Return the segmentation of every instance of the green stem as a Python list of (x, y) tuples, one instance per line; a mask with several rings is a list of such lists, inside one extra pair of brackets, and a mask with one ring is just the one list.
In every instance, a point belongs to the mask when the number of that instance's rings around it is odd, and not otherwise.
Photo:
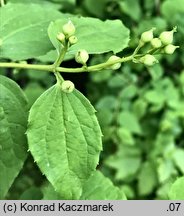
[(121, 63), (133, 60), (133, 56), (132, 55), (130, 56), (124, 57), (120, 59), (108, 62), (109, 61), (92, 66), (87, 67), (85, 66), (84, 66), (80, 68), (74, 68), (56, 67), (56, 69), (54, 65), (37, 65), (33, 64), (17, 63), (8, 63), (0, 62), (0, 68), (13, 68), (28, 69), (41, 70), (51, 72), (66, 72), (73, 73), (84, 72), (88, 72), (99, 71), (112, 65), (116, 63)]
[(17, 63), (12, 62), (8, 63), (0, 62), (0, 68), (12, 68), (27, 69), (42, 70), (44, 71), (53, 72), (53, 65), (39, 65), (33, 64)]
[(110, 67), (110, 66), (115, 64), (117, 63), (121, 63), (133, 60), (133, 56), (131, 55), (132, 56), (124, 57), (123, 58), (108, 62), (109, 61), (102, 63), (92, 66), (87, 67), (85, 66), (84, 66), (80, 68), (67, 68), (59, 67), (55, 69), (59, 72), (67, 72), (71, 73), (84, 72), (90, 72), (99, 71), (106, 68)]
[(132, 55), (134, 58), (135, 56), (142, 47), (143, 47), (144, 43), (140, 40), (138, 45), (134, 51)]
[(63, 48), (60, 53), (58, 58), (57, 59), (54, 63), (53, 65), (55, 69), (56, 68), (59, 67), (62, 62), (63, 61), (68, 49), (69, 43), (68, 45), (68, 41), (67, 40)]
[(54, 63), (53, 66), (54, 73), (58, 83), (61, 84), (64, 80), (60, 73), (57, 71), (57, 69), (60, 65), (64, 59), (65, 56), (68, 49), (69, 45), (68, 41), (65, 41), (65, 43), (63, 49), (61, 49), (58, 57)]

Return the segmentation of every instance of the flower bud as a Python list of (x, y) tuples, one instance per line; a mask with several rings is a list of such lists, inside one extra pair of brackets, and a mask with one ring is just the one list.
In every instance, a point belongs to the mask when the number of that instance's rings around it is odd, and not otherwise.
[(61, 85), (61, 88), (63, 92), (67, 93), (71, 93), (74, 89), (75, 88), (74, 83), (68, 80), (64, 81), (63, 81)]
[[(121, 63), (116, 63), (112, 65), (109, 67), (109, 69), (116, 70), (120, 68), (121, 67)], [(107, 62), (112, 62), (110, 61), (114, 62), (112, 61), (117, 60), (122, 59), (119, 57), (114, 55), (110, 57)]]
[(76, 36), (72, 35), (74, 36), (69, 37), (69, 43), (72, 45), (76, 43), (77, 43), (78, 40)]
[(162, 45), (161, 40), (158, 38), (154, 38), (151, 40), (151, 44), (153, 48), (157, 48), (157, 49), (161, 47)]
[(162, 43), (165, 45), (171, 44), (173, 41), (173, 37), (174, 31), (175, 33), (177, 28), (175, 28), (177, 27), (173, 28), (173, 30), (169, 31), (165, 31), (161, 33), (159, 37)]
[(171, 44), (168, 44), (168, 45), (164, 47), (164, 52), (167, 54), (173, 54), (176, 49), (180, 47), (179, 46), (175, 46)]
[(62, 43), (66, 42), (65, 41), (65, 35), (63, 33), (59, 33), (57, 36), (57, 39)]
[(62, 26), (64, 27), (62, 29), (64, 34), (68, 37), (72, 36), (73, 34), (74, 36), (75, 31), (75, 27), (72, 22), (73, 21), (67, 21), (69, 22)]
[(144, 43), (150, 42), (153, 38), (153, 31), (156, 29), (154, 28), (153, 28), (150, 30), (142, 33), (141, 37), (141, 41)]
[(151, 66), (158, 62), (158, 61), (153, 55), (147, 54), (146, 55), (141, 58), (140, 57), (140, 62), (147, 66)]
[(80, 50), (76, 53), (75, 58), (76, 62), (79, 63), (84, 64), (82, 65), (86, 64), (86, 63), (89, 58), (89, 56), (86, 50)]

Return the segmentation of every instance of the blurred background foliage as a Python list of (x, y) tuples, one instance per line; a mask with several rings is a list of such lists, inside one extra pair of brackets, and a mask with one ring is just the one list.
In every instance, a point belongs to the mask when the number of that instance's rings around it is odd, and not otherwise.
[[(171, 30), (174, 26), (178, 26), (178, 33), (175, 34), (175, 39), (174, 44), (180, 46), (172, 56), (166, 55), (159, 56), (159, 63), (152, 67), (147, 68), (142, 65), (131, 63), (123, 64), (121, 68), (117, 71), (105, 70), (99, 72), (75, 74), (62, 74), (64, 78), (73, 81), (78, 89), (87, 96), (96, 109), (99, 121), (103, 134), (103, 146), (104, 150), (101, 155), (99, 169), (103, 172), (105, 176), (109, 177), (115, 185), (121, 188), (125, 193), (128, 199), (168, 199), (168, 193), (173, 182), (180, 176), (184, 175), (184, 66), (184, 51), (183, 47), (184, 29), (184, 0), (96, 0), (11, 0), (6, 0), (9, 2), (29, 4), (31, 3), (40, 4), (44, 7), (50, 7), (63, 12), (86, 16), (95, 17), (103, 20), (110, 19), (120, 19), (131, 32), (131, 39), (128, 48), (117, 55), (121, 56), (131, 54), (138, 42), (141, 33), (153, 27), (157, 28), (155, 32), (158, 34), (162, 31), (167, 30)], [(45, 179), (35, 165), (31, 156), (29, 156), (22, 171), (17, 178), (8, 194), (7, 199), (42, 199), (44, 190)], [(29, 100), (29, 108), (41, 93), (50, 87), (56, 81), (52, 74), (40, 71), (7, 70), (0, 71), (19, 83), (23, 89)], [(107, 60), (109, 54), (89, 56), (91, 65)], [(47, 56), (29, 60), (28, 63), (49, 63), (53, 59)], [(63, 65), (67, 67), (75, 67), (76, 63), (72, 60), (64, 61)]]

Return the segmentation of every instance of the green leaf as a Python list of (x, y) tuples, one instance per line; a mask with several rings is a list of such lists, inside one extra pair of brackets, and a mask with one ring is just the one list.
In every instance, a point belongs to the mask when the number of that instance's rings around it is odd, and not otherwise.
[(140, 98), (139, 98), (136, 100), (135, 101), (133, 105), (133, 112), (136, 117), (137, 118), (139, 119), (143, 117), (145, 114), (147, 110), (147, 105), (148, 105), (144, 99)]
[(169, 0), (166, 0), (162, 5), (161, 10), (162, 14), (168, 19), (166, 20), (172, 20), (170, 19), (172, 15), (174, 18), (174, 16), (179, 14), (180, 13), (184, 13), (184, 7), (183, 0), (177, 0), (173, 1)]
[(99, 110), (105, 110), (103, 109), (111, 110), (115, 109), (117, 105), (117, 99), (113, 96), (107, 95), (109, 96), (105, 96), (100, 99), (96, 105), (96, 109)]
[(157, 167), (158, 176), (160, 183), (162, 183), (167, 180), (174, 174), (175, 174), (175, 169), (172, 161), (171, 160), (167, 160), (161, 159), (163, 160), (160, 160), (158, 168)]
[(165, 184), (162, 184), (159, 188), (158, 187), (156, 192), (157, 196), (157, 199), (162, 200), (168, 200), (168, 191), (169, 191), (171, 186), (173, 182), (173, 178), (171, 178), (167, 181), (163, 183)]
[(154, 189), (156, 185), (157, 187), (157, 177), (156, 170), (155, 170), (153, 165), (148, 161), (147, 161), (141, 166), (141, 170), (140, 173), (138, 177), (138, 186), (139, 194), (142, 196), (149, 195)]
[(116, 180), (123, 180), (128, 181), (132, 179), (137, 172), (140, 167), (141, 164), (140, 151), (136, 146), (125, 146), (125, 145), (121, 147), (117, 153), (113, 155), (108, 158), (107, 159), (105, 163), (110, 167), (115, 169), (117, 172), (115, 176)]
[(51, 44), (47, 35), (47, 28), (50, 22), (50, 21), (66, 16), (60, 13), (56, 10), (36, 4), (22, 5), (24, 4), (8, 4), (0, 8), (1, 19), (0, 26), (0, 36), (2, 40), (2, 45), (0, 49), (0, 58), (9, 58), (13, 60), (21, 60), (31, 58), (45, 54), (53, 48)]
[(52, 185), (50, 183), (46, 185), (45, 184), (42, 190), (43, 196), (43, 200), (59, 200), (63, 199), (54, 189)]
[(130, 99), (136, 96), (137, 94), (137, 87), (135, 85), (131, 84), (129, 85), (124, 88), (123, 89), (120, 94), (120, 97), (124, 99), (125, 98), (129, 98)]
[(183, 190), (184, 186), (184, 177), (181, 177), (177, 179), (172, 185), (168, 194), (169, 198), (169, 199), (174, 200), (184, 200), (184, 194)]
[(101, 131), (95, 115), (95, 111), (89, 102), (79, 91), (75, 90), (71, 93), (64, 93), (59, 85), (56, 84), (39, 97), (30, 110), (28, 131), (27, 131), (29, 146), (34, 158), (41, 170), (54, 187), (54, 189), (62, 195), (66, 199), (77, 199), (81, 196), (83, 182), (87, 180), (98, 164), (99, 158), (99, 154), (102, 149), (101, 138)]
[(39, 85), (39, 84), (35, 82), (32, 82), (28, 84), (24, 90), (24, 92), (26, 95), (28, 99), (28, 108), (30, 109), (33, 104), (38, 97), (44, 92), (44, 88)]
[[(116, 53), (121, 51), (128, 46), (129, 38), (129, 31), (123, 24), (120, 20), (112, 20), (102, 21), (98, 19), (93, 18), (75, 17), (74, 16), (70, 18), (76, 28), (76, 35), (78, 39), (78, 42), (69, 48), (68, 54), (74, 54), (80, 49), (85, 49), (90, 54), (97, 54), (112, 51)], [(59, 41), (57, 39), (58, 32), (62, 32), (62, 26), (69, 21), (66, 17), (61, 20), (57, 20), (49, 25), (48, 31), (49, 37), (51, 41), (55, 48), (59, 51), (61, 46)]]
[(173, 155), (173, 159), (176, 165), (183, 174), (184, 174), (184, 150), (182, 149), (176, 149), (176, 150)]
[(123, 84), (124, 84), (124, 80), (122, 78), (119, 74), (113, 74), (113, 76), (111, 76), (108, 80), (108, 84), (107, 82), (108, 86), (108, 87), (113, 88), (122, 88)]
[(108, 109), (104, 109), (102, 110), (97, 112), (97, 117), (99, 121), (101, 126), (104, 127), (110, 125), (113, 119), (113, 116), (112, 111), (111, 111)]
[(98, 1), (98, 4), (94, 4), (94, 0), (85, 0), (83, 4), (84, 4), (85, 8), (90, 12), (90, 14), (97, 16), (95, 17), (103, 18), (104, 14), (104, 11), (106, 8), (108, 0), (102, 0)]
[(148, 70), (153, 80), (154, 81), (158, 80), (162, 77), (163, 73), (164, 73), (163, 68), (160, 64), (157, 64), (153, 65), (154, 66), (148, 68)]
[(141, 16), (141, 10), (140, 3), (138, 1), (130, 0), (123, 0), (125, 1), (120, 1), (119, 3), (121, 11), (126, 14), (130, 16), (133, 20), (138, 21), (140, 20)]
[(94, 172), (85, 184), (84, 184), (82, 196), (79, 198), (82, 200), (126, 200), (126, 197), (122, 190), (121, 191), (118, 187), (114, 186), (110, 179), (105, 177), (100, 171), (95, 171), (97, 172)]
[(43, 195), (40, 189), (34, 186), (33, 186), (29, 188), (22, 193), (19, 199), (22, 200), (38, 200), (42, 199)]
[(141, 22), (139, 22), (139, 28), (136, 30), (138, 31), (137, 34), (140, 34), (146, 30), (148, 30), (152, 28), (153, 26), (156, 27), (156, 32), (160, 33), (160, 32), (165, 30), (167, 27), (167, 23), (165, 19), (158, 16), (156, 17), (152, 17), (145, 19), (141, 20)]
[(117, 134), (122, 144), (129, 145), (134, 145), (135, 143), (134, 139), (132, 135), (129, 130), (126, 130), (128, 129), (121, 127), (123, 128), (118, 128), (117, 130)]
[(142, 133), (140, 125), (137, 118), (135, 117), (133, 113), (126, 111), (124, 111), (120, 113), (119, 116), (118, 120), (119, 124), (128, 130), (133, 133), (140, 134)]
[(164, 97), (163, 92), (156, 90), (151, 90), (147, 91), (145, 95), (145, 99), (150, 103), (156, 105), (160, 105), (160, 104), (162, 105), (165, 101), (165, 95)]
[(4, 198), (15, 178), (18, 174), (21, 169), (26, 158), (26, 139), (25, 134), (27, 122), (27, 107), (26, 109), (27, 102), (23, 93), (18, 85), (13, 81), (3, 76), (0, 76), (0, 102), (1, 100), (0, 109), (0, 171), (0, 199)]
[[(41, 0), (23, 0), (25, 1), (19, 0), (8, 0), (8, 2), (15, 3), (21, 3), (30, 5), (31, 4), (41, 4), (43, 8), (44, 7), (47, 7), (55, 9), (59, 9), (61, 6), (61, 5), (51, 2), (49, 1), (51, 0), (43, 0), (45, 1)], [(64, 0), (66, 1), (68, 0)]]

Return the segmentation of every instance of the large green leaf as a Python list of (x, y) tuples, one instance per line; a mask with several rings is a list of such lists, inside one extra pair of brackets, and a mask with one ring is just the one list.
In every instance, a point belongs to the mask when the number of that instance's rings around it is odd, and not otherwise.
[(2, 41), (2, 45), (0, 49), (0, 58), (9, 58), (15, 60), (19, 60), (26, 59), (46, 54), (46, 53), (52, 49), (52, 45), (48, 38), (47, 32), (47, 28), (50, 22), (56, 19), (61, 18), (66, 15), (64, 15), (53, 9), (48, 7), (43, 7), (37, 4), (30, 4), (29, 6), (21, 4), (8, 4), (5, 6), (0, 8), (1, 19), (0, 24), (0, 37)]
[[(68, 54), (74, 54), (80, 49), (86, 49), (90, 54), (101, 53), (112, 51), (115, 53), (122, 51), (128, 45), (129, 39), (129, 31), (123, 24), (120, 20), (108, 20), (104, 22), (98, 19), (93, 18), (75, 17), (70, 17), (70, 19), (74, 24), (76, 28), (76, 35), (78, 38), (78, 42), (74, 45), (69, 48)], [(62, 26), (69, 21), (65, 18), (61, 20), (57, 20), (51, 23), (48, 29), (48, 33), (51, 41), (57, 50), (61, 49), (60, 48), (60, 44), (56, 38), (58, 33), (62, 31)]]
[(126, 197), (122, 190), (121, 190), (117, 187), (113, 185), (113, 183), (100, 172), (98, 171), (96, 171), (89, 179), (84, 185), (83, 191), (82, 195), (80, 199), (85, 200), (126, 200)]
[(27, 102), (20, 88), (16, 83), (9, 79), (3, 76), (0, 76), (0, 199), (4, 198), (7, 192), (14, 180), (17, 175), (21, 169), (24, 162), (26, 158), (26, 139), (25, 134), (27, 122), (27, 117), (26, 108)]
[(81, 196), (83, 182), (87, 180), (98, 164), (99, 158), (99, 154), (102, 149), (101, 138), (101, 131), (95, 115), (95, 111), (89, 102), (79, 91), (75, 90), (71, 93), (65, 93), (61, 90), (60, 86), (56, 84), (44, 93), (40, 97), (34, 104), (30, 111), (29, 121), (29, 125), (27, 133), (28, 137), (29, 147), (34, 158), (41, 170), (54, 187), (56, 191), (60, 193), (65, 199), (77, 199)]

